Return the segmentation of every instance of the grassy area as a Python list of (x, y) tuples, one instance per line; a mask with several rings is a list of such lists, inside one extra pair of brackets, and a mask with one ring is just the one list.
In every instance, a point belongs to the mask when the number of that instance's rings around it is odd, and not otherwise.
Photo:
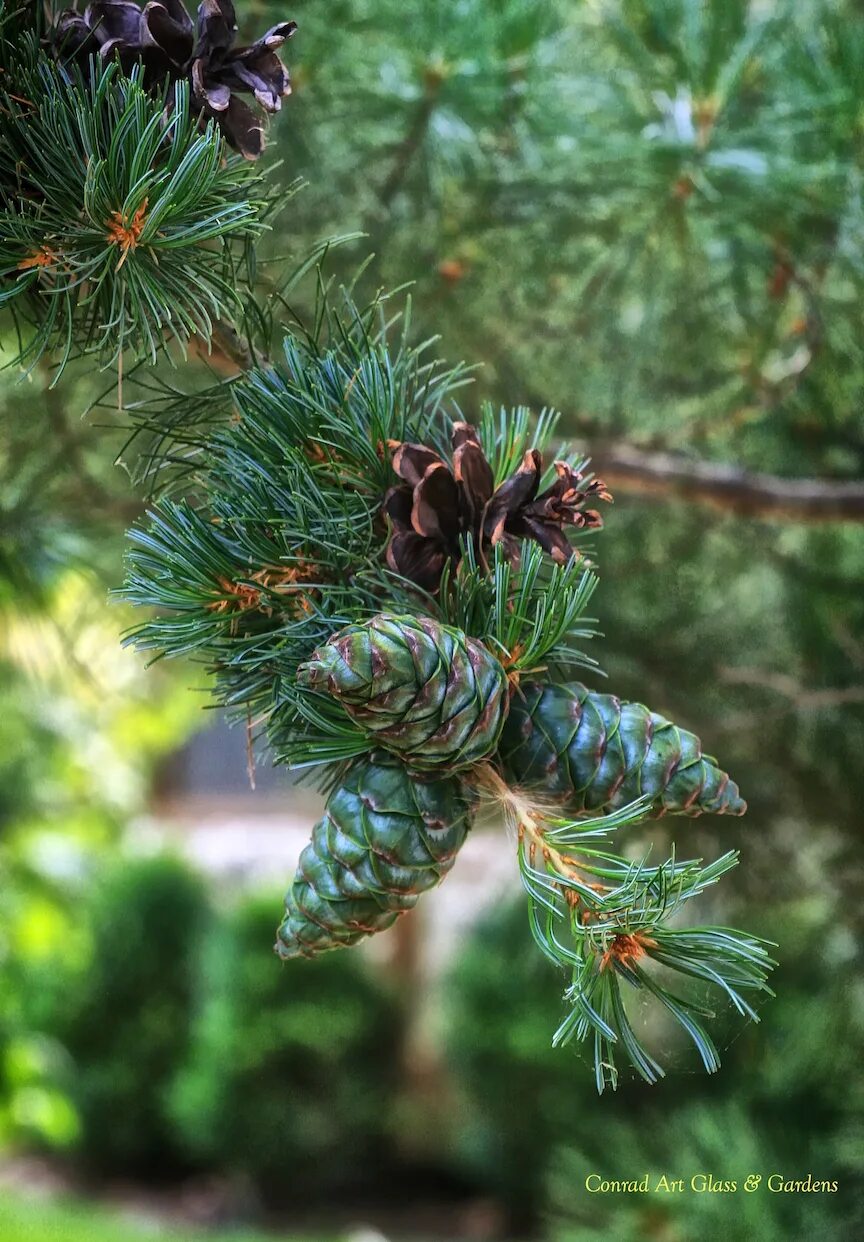
[(185, 1229), (179, 1232), (174, 1225), (130, 1221), (106, 1210), (78, 1201), (46, 1202), (26, 1200), (3, 1193), (0, 1197), (0, 1237), (5, 1242), (150, 1242), (154, 1239), (167, 1239), (171, 1242), (337, 1242), (332, 1238), (315, 1238), (241, 1230), (211, 1232)]

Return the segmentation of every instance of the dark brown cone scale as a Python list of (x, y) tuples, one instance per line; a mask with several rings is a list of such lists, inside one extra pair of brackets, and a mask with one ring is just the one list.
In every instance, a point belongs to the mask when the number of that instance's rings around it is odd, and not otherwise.
[(250, 46), (235, 47), (236, 17), (232, 0), (201, 0), (194, 24), (181, 0), (151, 0), (142, 7), (130, 0), (93, 0), (85, 9), (83, 15), (72, 9), (61, 12), (49, 34), (50, 44), (59, 60), (76, 59), (85, 71), (91, 54), (108, 61), (118, 57), (125, 74), (141, 63), (145, 85), (161, 91), (165, 84), (185, 80), (190, 84), (192, 106), (205, 120), (214, 119), (229, 144), (249, 159), (257, 158), (263, 147), (261, 116), (239, 96), (248, 93), (265, 112), (276, 113), (291, 90), (289, 73), (276, 53), (297, 28), (294, 22), (280, 22)]
[(538, 449), (527, 450), (518, 469), (496, 488), (492, 469), (473, 426), (457, 422), (452, 433), (452, 463), (446, 463), (436, 451), (420, 444), (404, 443), (393, 445), (392, 465), (401, 482), (388, 492), (384, 506), (391, 528), (386, 555), (390, 569), (427, 591), (436, 592), (446, 563), (460, 559), (460, 539), (470, 539), (479, 555), (500, 543), (512, 563), (517, 563), (522, 540), (533, 540), (558, 563), (564, 563), (576, 555), (564, 529), (597, 529), (603, 522), (597, 510), (585, 508), (588, 499), (612, 500), (602, 481), (588, 479), (566, 462), (554, 462), (556, 480), (540, 493), (543, 462)]

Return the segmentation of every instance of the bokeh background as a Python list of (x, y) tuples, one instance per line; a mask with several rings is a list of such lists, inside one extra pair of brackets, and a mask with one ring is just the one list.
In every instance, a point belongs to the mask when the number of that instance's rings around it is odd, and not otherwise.
[[(475, 833), (448, 882), (382, 943), (307, 965), (279, 966), (269, 951), (290, 872), (319, 807), (314, 794), (259, 762), (255, 793), (249, 790), (245, 739), (206, 710), (203, 674), (192, 666), (151, 666), (119, 643), (131, 614), (106, 594), (122, 580), (123, 531), (143, 506), (123, 467), (128, 418), (93, 400), (115, 380), (83, 368), (50, 390), (48, 371), (1, 375), (0, 570), (0, 1237), (71, 1242), (214, 1236), (223, 1242), (435, 1239), (688, 1242), (747, 1236), (755, 1241), (864, 1237), (861, 919), (864, 758), (864, 523), (804, 512), (800, 479), (860, 480), (864, 474), (864, 10), (858, 0), (437, 0), (296, 0), (291, 10), (252, 0), (238, 7), (243, 29), (291, 16), (301, 27), (288, 52), (296, 90), (271, 134), (269, 154), (287, 198), (265, 249), (296, 262), (328, 234), (364, 234), (326, 256), (334, 281), (358, 279), (359, 293), (410, 284), (412, 333), (451, 359), (481, 364), (461, 406), (470, 418), (481, 402), (562, 409), (562, 431), (609, 465), (617, 500), (597, 545), (601, 661), (613, 688), (696, 730), (738, 780), (751, 805), (745, 820), (671, 824), (682, 850), (709, 856), (740, 846), (744, 862), (700, 910), (704, 920), (735, 923), (778, 942), (777, 998), (763, 1007), (759, 1026), (717, 1013), (723, 1071), (708, 1080), (672, 1030), (654, 1033), (671, 1070), (653, 1089), (625, 1077), (617, 1096), (598, 1099), (585, 1057), (549, 1048), (563, 983), (532, 946), (509, 843), (493, 824)], [(838, 1180), (838, 1193), (587, 1195), (587, 1173), (613, 1178), (763, 1175)], [(778, 476), (781, 502), (769, 510), (729, 489), (708, 504), (704, 485), (683, 496), (656, 475), (661, 454), (710, 479), (725, 466)], [(193, 391), (195, 367), (159, 379)], [(315, 296), (312, 280), (292, 294), (299, 311)], [(665, 822), (650, 834), (660, 849), (671, 839)]]

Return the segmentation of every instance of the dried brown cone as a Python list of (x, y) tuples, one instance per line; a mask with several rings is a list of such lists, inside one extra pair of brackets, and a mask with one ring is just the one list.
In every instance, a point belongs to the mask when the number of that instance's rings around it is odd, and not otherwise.
[(385, 555), (390, 569), (429, 592), (437, 591), (445, 565), (460, 558), (460, 538), (469, 537), (482, 561), (490, 547), (501, 544), (511, 563), (517, 563), (522, 540), (533, 539), (559, 564), (577, 555), (564, 529), (597, 529), (603, 525), (599, 511), (584, 506), (591, 500), (612, 501), (602, 480), (588, 479), (566, 462), (555, 461), (556, 480), (541, 493), (540, 483), (544, 470), (540, 451), (528, 449), (519, 468), (498, 487), (474, 427), (464, 422), (454, 424), (452, 464), (447, 462), (433, 449), (413, 443), (391, 443), (393, 469), (403, 482), (389, 490), (384, 506), (392, 528)]
[(239, 93), (252, 94), (262, 110), (272, 114), (280, 110), (282, 98), (291, 93), (289, 74), (276, 52), (296, 29), (296, 22), (284, 22), (274, 26), (250, 47), (234, 47), (236, 20), (233, 0), (202, 0), (194, 23), (181, 0), (151, 0), (142, 7), (131, 0), (95, 0), (80, 13), (74, 8), (60, 14), (50, 34), (50, 43), (60, 60), (76, 59), (85, 68), (91, 54), (109, 60), (118, 57), (126, 74), (138, 63), (142, 64), (145, 85), (161, 90), (166, 82), (189, 81), (192, 105), (205, 121), (214, 118), (229, 144), (248, 158), (255, 160), (263, 148), (262, 117), (240, 97)]

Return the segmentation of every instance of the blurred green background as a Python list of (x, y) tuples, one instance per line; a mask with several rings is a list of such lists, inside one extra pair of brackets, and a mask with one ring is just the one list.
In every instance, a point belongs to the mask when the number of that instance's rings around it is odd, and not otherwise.
[[(707, 1080), (672, 1030), (655, 1032), (671, 1072), (653, 1089), (626, 1079), (616, 1096), (598, 1099), (584, 1058), (550, 1048), (563, 984), (531, 944), (516, 874), (498, 884), (509, 843), (491, 830), (477, 836), (478, 886), (444, 908), (459, 934), (428, 915), (397, 946), (280, 968), (269, 951), (288, 875), (255, 865), (258, 805), (311, 825), (314, 807), (284, 783), (255, 796), (226, 792), (219, 833), (234, 833), (238, 875), (206, 864), (215, 794), (198, 824), (192, 756), (217, 753), (196, 669), (144, 664), (118, 644), (129, 615), (105, 596), (120, 581), (123, 531), (143, 503), (113, 460), (125, 443), (123, 414), (80, 414), (112, 378), (80, 372), (49, 391), (44, 373), (0, 378), (3, 419), (0, 537), (0, 1237), (108, 1242), (158, 1235), (254, 1242), (256, 1229), (290, 1239), (542, 1239), (554, 1242), (864, 1237), (861, 919), (864, 750), (864, 525), (747, 512), (622, 482), (597, 547), (602, 663), (616, 694), (642, 700), (698, 733), (739, 782), (751, 806), (743, 822), (672, 822), (682, 849), (711, 856), (740, 845), (744, 863), (702, 907), (703, 920), (735, 923), (778, 942), (777, 994), (755, 1026), (718, 1014), (723, 1070)], [(298, 0), (290, 11), (252, 0), (238, 7), (243, 30), (290, 16), (301, 28), (288, 50), (296, 91), (270, 135), (275, 178), (308, 182), (287, 204), (265, 249), (298, 259), (330, 232), (366, 235), (328, 255), (328, 272), (349, 280), (370, 251), (360, 290), (409, 283), (417, 339), (438, 335), (443, 356), (483, 364), (461, 402), (469, 417), (481, 401), (561, 408), (563, 432), (596, 452), (672, 453), (783, 477), (794, 508), (796, 479), (864, 477), (864, 7), (856, 0), (550, 0)], [(585, 1176), (611, 1178), (763, 1175), (757, 1194), (588, 1195)], [(838, 1181), (838, 1193), (769, 1193), (770, 1174)], [(237, 791), (246, 780), (243, 739), (229, 751)], [(185, 830), (165, 830), (167, 802)], [(651, 834), (659, 849), (671, 840), (665, 823)]]

